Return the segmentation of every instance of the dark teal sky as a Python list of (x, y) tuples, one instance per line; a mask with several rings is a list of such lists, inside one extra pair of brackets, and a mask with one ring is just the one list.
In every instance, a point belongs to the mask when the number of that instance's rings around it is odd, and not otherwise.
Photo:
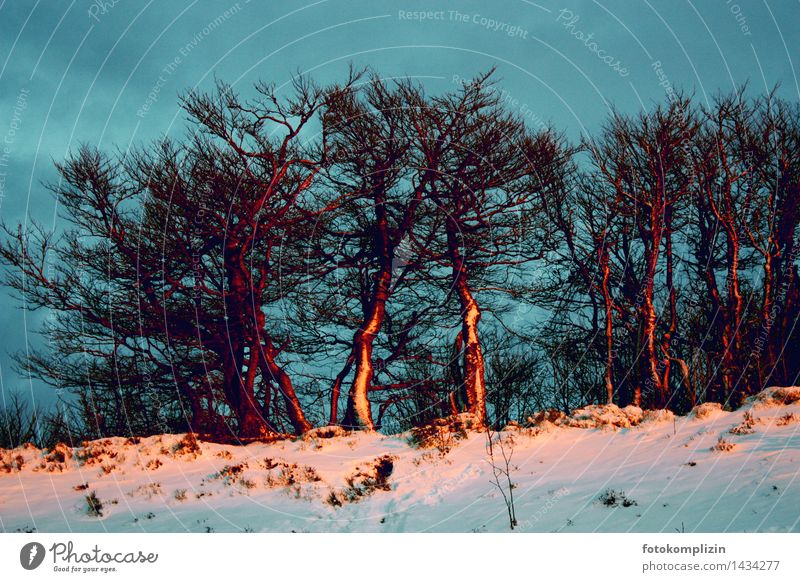
[[(692, 91), (702, 101), (750, 82), (751, 91), (762, 91), (780, 82), (782, 96), (796, 100), (800, 94), (795, 67), (800, 65), (797, 32), (800, 16), (800, 1), (560, 0), (400, 1), (319, 0), (315, 2), (239, 0), (152, 0), (148, 2), (128, 0), (0, 0), (0, 217), (9, 222), (24, 221), (29, 215), (57, 229), (55, 203), (40, 183), (55, 179), (52, 163), (83, 142), (121, 150), (165, 134), (182, 134), (183, 116), (177, 107), (177, 94), (192, 87), (209, 87), (216, 76), (246, 93), (254, 80), (270, 80), (280, 87), (298, 72), (309, 72), (322, 83), (343, 78), (349, 64), (374, 67), (382, 76), (416, 76), (434, 92), (454, 88), (454, 82), (495, 66), (510, 107), (518, 109), (533, 125), (551, 122), (574, 138), (599, 126), (611, 105), (632, 113), (667, 97), (671, 87)], [(43, 314), (26, 314), (4, 291), (0, 291), (0, 375), (3, 391), (17, 390), (49, 404), (52, 392), (13, 373), (7, 353), (39, 343), (33, 334)]]

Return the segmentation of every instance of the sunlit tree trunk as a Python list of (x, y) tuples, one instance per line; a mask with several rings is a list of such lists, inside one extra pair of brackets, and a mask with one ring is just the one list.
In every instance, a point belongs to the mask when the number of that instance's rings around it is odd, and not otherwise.
[(481, 423), (486, 423), (486, 403), (485, 364), (479, 337), (478, 326), (481, 316), (481, 312), (469, 286), (467, 267), (462, 255), (453, 225), (449, 225), (447, 234), (450, 257), (452, 262), (453, 280), (456, 292), (458, 296), (461, 310), (464, 369), (464, 388), (466, 396), (468, 412), (474, 413)]
[(377, 276), (373, 298), (368, 307), (367, 315), (362, 326), (356, 333), (353, 340), (353, 349), (355, 365), (354, 379), (350, 390), (344, 422), (345, 426), (356, 426), (369, 430), (374, 430), (369, 395), (374, 372), (373, 359), (373, 351), (374, 341), (382, 326), (385, 315), (386, 302), (389, 295), (389, 288), (391, 281), (391, 269), (384, 269)]

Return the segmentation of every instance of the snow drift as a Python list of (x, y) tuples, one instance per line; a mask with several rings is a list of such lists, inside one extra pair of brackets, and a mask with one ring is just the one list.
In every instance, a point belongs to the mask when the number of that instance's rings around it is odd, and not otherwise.
[[(43, 450), (28, 445), (0, 452), (0, 529), (7, 532), (22, 531), (218, 532), (229, 531), (306, 532), (509, 531), (509, 524), (501, 494), (491, 482), (492, 470), (487, 453), (487, 437), (462, 419), (454, 426), (443, 422), (428, 431), (391, 436), (320, 428), (301, 439), (237, 447), (196, 441), (192, 435), (163, 435), (144, 438), (112, 438)], [(550, 412), (537, 415), (525, 426), (513, 424), (496, 436), (512, 454), (510, 467), (519, 531), (687, 531), (800, 531), (800, 387), (766, 389), (737, 411), (726, 411), (717, 405), (703, 405), (684, 418), (665, 411), (643, 411), (635, 407), (589, 406), (568, 415)]]

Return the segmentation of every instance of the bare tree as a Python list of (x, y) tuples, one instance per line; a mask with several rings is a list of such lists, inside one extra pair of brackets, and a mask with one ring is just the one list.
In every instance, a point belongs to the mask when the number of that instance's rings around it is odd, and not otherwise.
[[(284, 238), (303, 232), (303, 225), (323, 211), (307, 194), (322, 161), (301, 143), (300, 135), (332, 93), (299, 78), (291, 98), (280, 100), (270, 86), (258, 85), (256, 99), (244, 103), (223, 83), (214, 94), (189, 94), (183, 104), (196, 130), (182, 142), (164, 141), (124, 157), (112, 159), (86, 147), (58, 168), (63, 180), (53, 188), (60, 201), (68, 228), (58, 235), (40, 229), (5, 228), (8, 236), (0, 255), (13, 268), (5, 282), (25, 296), (29, 308), (49, 308), (59, 315), (46, 331), (56, 351), (21, 361), (31, 373), (63, 388), (81, 389), (89, 378), (91, 390), (112, 398), (97, 420), (122, 403), (123, 418), (148, 410), (190, 417), (189, 424), (202, 430), (217, 429), (230, 418), (241, 437), (267, 436), (276, 430), (267, 405), (271, 393), (282, 396), (285, 414), (298, 434), (311, 428), (290, 379), (278, 360), (291, 338), (276, 339), (267, 312), (281, 296), (274, 281), (303, 275), (301, 266), (284, 260), (278, 268), (274, 260)], [(135, 427), (109, 426), (110, 431), (158, 429), (157, 419), (145, 419)], [(134, 401), (113, 402), (116, 394)], [(255, 398), (260, 383), (261, 403)]]
[(478, 329), (483, 314), (477, 293), (512, 296), (523, 287), (515, 280), (520, 268), (544, 254), (546, 235), (549, 230), (545, 209), (547, 198), (563, 187), (566, 166), (569, 156), (561, 138), (551, 131), (531, 132), (520, 118), (504, 109), (500, 94), (488, 83), (491, 72), (461, 86), (461, 91), (430, 98), (415, 108), (415, 143), (423, 166), (435, 177), (430, 186), (429, 200), (441, 222), (443, 231), (439, 240), (427, 249), (431, 261), (448, 266), (451, 272), (448, 294), (457, 298), (461, 326), (455, 341), (463, 360), (463, 385), (467, 411), (475, 414), (481, 423), (487, 418), (485, 363)]
[[(688, 99), (681, 97), (648, 113), (631, 119), (615, 113), (600, 136), (590, 142), (593, 163), (599, 176), (610, 191), (609, 196), (619, 201), (620, 211), (634, 217), (638, 243), (641, 249), (641, 271), (638, 275), (638, 293), (635, 303), (642, 348), (640, 384), (634, 388), (633, 403), (639, 405), (642, 400), (642, 387), (653, 405), (664, 408), (669, 401), (670, 366), (673, 360), (671, 342), (677, 329), (677, 293), (674, 278), (673, 237), (677, 227), (676, 212), (684, 205), (691, 179), (690, 147), (697, 125)], [(655, 299), (659, 270), (662, 264), (669, 312), (665, 331), (659, 334)]]

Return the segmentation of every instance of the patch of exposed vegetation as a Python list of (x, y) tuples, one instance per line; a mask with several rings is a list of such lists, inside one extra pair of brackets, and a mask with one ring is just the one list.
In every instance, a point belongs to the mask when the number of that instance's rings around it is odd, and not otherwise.
[(139, 495), (145, 496), (148, 500), (155, 496), (160, 496), (162, 493), (161, 485), (157, 481), (152, 483), (144, 484), (129, 492), (128, 495), (132, 497)]
[(479, 425), (475, 415), (464, 413), (435, 420), (428, 424), (411, 429), (410, 444), (420, 449), (437, 449), (442, 456), (446, 455), (451, 450), (458, 445), (458, 441), (465, 439), (468, 435), (469, 430), (476, 429)]
[(322, 481), (321, 477), (313, 467), (303, 465), (301, 466), (281, 460), (277, 460), (270, 458), (265, 458), (263, 462), (263, 467), (269, 472), (264, 480), (264, 484), (268, 487), (290, 487), (306, 483), (316, 483)]
[(86, 511), (89, 516), (96, 517), (103, 517), (103, 504), (97, 496), (95, 491), (93, 491), (84, 497), (85, 499), (87, 507)]
[(732, 428), (729, 432), (732, 434), (738, 435), (751, 434), (755, 432), (754, 426), (759, 422), (753, 415), (751, 411), (747, 410), (744, 414), (744, 418), (741, 424), (737, 426)]
[(619, 491), (611, 489), (607, 489), (598, 497), (598, 501), (603, 505), (607, 507), (629, 507), (639, 505), (636, 501), (628, 497), (624, 491)]
[(723, 452), (728, 452), (732, 450), (736, 447), (736, 444), (725, 440), (724, 438), (720, 436), (716, 444), (710, 448), (712, 451)]
[(163, 464), (161, 460), (156, 458), (157, 459), (153, 459), (149, 460), (145, 466), (146, 470), (152, 471), (156, 470), (162, 466)]
[(194, 433), (189, 432), (176, 443), (172, 446), (171, 453), (174, 457), (181, 457), (186, 456), (192, 459), (202, 455), (202, 451)]
[(75, 456), (78, 461), (83, 465), (89, 466), (106, 464), (110, 461), (122, 462), (125, 460), (125, 456), (119, 452), (110, 439), (104, 439), (93, 441), (83, 441), (81, 448), (77, 449)]
[(242, 474), (247, 466), (247, 463), (240, 463), (233, 465), (226, 465), (219, 471), (210, 477), (212, 479), (220, 479), (224, 481), (227, 486), (235, 482)]
[(20, 472), (25, 464), (24, 457), (20, 454), (13, 451), (8, 450), (6, 451), (0, 451), (0, 471), (7, 473)]
[(695, 418), (699, 420), (710, 418), (722, 412), (722, 405), (715, 402), (707, 402), (695, 407), (692, 411)]
[(346, 478), (346, 487), (339, 491), (331, 491), (325, 502), (335, 507), (339, 507), (346, 503), (356, 502), (363, 498), (368, 497), (378, 491), (388, 491), (392, 489), (388, 479), (393, 474), (395, 457), (384, 455), (361, 467), (356, 467), (355, 472)]

